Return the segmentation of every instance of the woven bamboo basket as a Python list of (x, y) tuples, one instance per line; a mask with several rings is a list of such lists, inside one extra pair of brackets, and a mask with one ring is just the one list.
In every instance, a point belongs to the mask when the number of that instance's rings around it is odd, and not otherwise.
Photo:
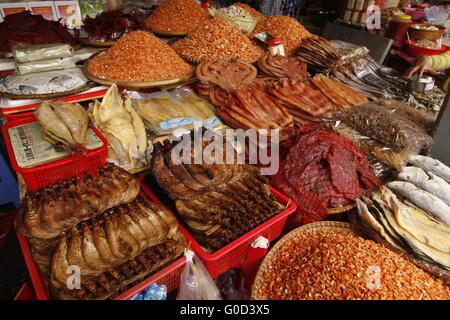
[(263, 261), (259, 268), (252, 287), (251, 298), (253, 300), (261, 300), (259, 293), (262, 287), (264, 274), (270, 267), (274, 258), (283, 246), (293, 238), (302, 233), (309, 231), (333, 231), (341, 233), (350, 233), (355, 235), (362, 236), (362, 233), (357, 225), (345, 222), (325, 221), (308, 224), (303, 226), (302, 226), (292, 231), (279, 240), (266, 256)]

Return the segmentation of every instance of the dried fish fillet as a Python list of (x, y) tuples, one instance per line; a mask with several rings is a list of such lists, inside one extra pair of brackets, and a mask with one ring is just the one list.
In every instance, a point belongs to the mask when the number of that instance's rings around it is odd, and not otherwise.
[(85, 110), (81, 105), (60, 101), (43, 101), (35, 111), (34, 114), (36, 118), (41, 126), (44, 133), (44, 138), (48, 139), (51, 143), (60, 142), (66, 145), (73, 147), (79, 144), (84, 145), (87, 141), (86, 135), (88, 124), (88, 117)]

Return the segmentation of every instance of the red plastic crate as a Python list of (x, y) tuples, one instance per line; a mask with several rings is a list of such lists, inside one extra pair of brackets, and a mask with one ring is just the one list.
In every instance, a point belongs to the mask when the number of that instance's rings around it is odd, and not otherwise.
[[(216, 278), (231, 268), (240, 268), (243, 261), (247, 255), (247, 251), (253, 241), (261, 235), (271, 241), (278, 237), (281, 233), (288, 217), (292, 213), (297, 209), (297, 204), (271, 186), (271, 190), (277, 197), (279, 202), (283, 205), (288, 206), (285, 210), (232, 242), (221, 249), (213, 253), (207, 253), (195, 239), (190, 234), (186, 229), (180, 226), (180, 230), (183, 232), (188, 243), (190, 243), (191, 248), (203, 261), (212, 278)], [(160, 203), (159, 199), (153, 194), (150, 188), (145, 183), (141, 183), (141, 190), (145, 193), (155, 202)]]
[[(168, 293), (178, 288), (180, 283), (180, 278), (186, 262), (184, 255), (159, 271), (146, 278), (141, 282), (119, 295), (113, 300), (127, 300), (143, 290), (150, 285), (154, 283), (161, 285), (166, 285)], [(26, 238), (17, 232), (17, 235), (21, 249), (34, 289), (37, 300), (50, 300), (47, 283), (42, 276), (37, 266), (32, 259), (31, 255), (31, 251)], [(143, 197), (147, 196), (141, 192), (139, 196)]]
[(2, 130), (11, 165), (16, 172), (21, 174), (26, 184), (28, 189), (33, 190), (72, 176), (78, 175), (79, 176), (84, 173), (93, 173), (97, 171), (98, 167), (106, 164), (108, 142), (95, 127), (91, 127), (95, 133), (103, 141), (103, 146), (97, 149), (87, 151), (85, 154), (75, 155), (31, 168), (20, 168), (17, 163), (9, 137), (8, 130), (9, 128), (38, 121), (33, 117), (29, 117), (16, 120), (3, 125)]

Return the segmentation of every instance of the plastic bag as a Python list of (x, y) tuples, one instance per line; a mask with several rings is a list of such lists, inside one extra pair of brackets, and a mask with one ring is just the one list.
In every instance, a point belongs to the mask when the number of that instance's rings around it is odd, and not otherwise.
[(141, 292), (133, 296), (130, 300), (166, 300), (167, 296), (167, 288), (164, 284), (159, 286), (155, 284), (152, 284)]
[(238, 6), (233, 5), (228, 7), (219, 9), (215, 14), (216, 16), (226, 20), (239, 29), (245, 33), (250, 34), (255, 28), (258, 20), (255, 18), (244, 9)]
[[(394, 168), (399, 169), (405, 165), (409, 152), (396, 152), (374, 139), (363, 135), (358, 131), (349, 125), (340, 121), (328, 123), (329, 127), (337, 134), (346, 138), (351, 141), (369, 158), (375, 158), (379, 161)], [(379, 169), (386, 169), (382, 166), (379, 166)], [(380, 172), (376, 172), (378, 177)]]
[(50, 59), (37, 61), (21, 63), (16, 63), (16, 69), (19, 75), (24, 75), (34, 73), (49, 71), (55, 70), (72, 69), (76, 67), (75, 62), (73, 57), (64, 58)]
[(435, 118), (428, 113), (418, 110), (402, 102), (390, 99), (381, 99), (376, 102), (377, 104), (382, 106), (387, 109), (395, 111), (407, 118), (424, 129), (428, 132), (430, 132), (434, 129), (435, 123)]
[(15, 60), (20, 63), (37, 61), (49, 59), (65, 58), (73, 56), (73, 49), (70, 45), (66, 44), (46, 44), (24, 45), (16, 45), (12, 47), (12, 52)]
[(76, 68), (63, 70), (42, 72), (38, 74), (19, 75), (15, 73), (13, 73), (4, 78), (0, 79), (0, 92), (6, 92), (12, 94), (22, 95), (45, 94), (62, 92), (77, 89), (87, 84), (89, 81), (85, 76), (81, 68), (75, 67)]
[(378, 105), (369, 103), (355, 107), (342, 110), (331, 116), (335, 120), (342, 120), (365, 136), (368, 136), (381, 142), (387, 147), (396, 152), (404, 152), (419, 153), (420, 150), (427, 148), (431, 145), (432, 139), (426, 134), (425, 130), (420, 127), (394, 110), (390, 110)]
[(215, 283), (211, 277), (200, 259), (196, 256), (194, 252), (189, 250), (185, 249), (184, 253), (186, 257), (186, 265), (182, 273), (180, 283), (180, 288), (178, 300), (220, 300), (222, 299), (219, 291)]
[(244, 283), (241, 269), (232, 268), (218, 277), (218, 285), (220, 289), (220, 292), (224, 300), (248, 300), (249, 296), (248, 292), (244, 289)]

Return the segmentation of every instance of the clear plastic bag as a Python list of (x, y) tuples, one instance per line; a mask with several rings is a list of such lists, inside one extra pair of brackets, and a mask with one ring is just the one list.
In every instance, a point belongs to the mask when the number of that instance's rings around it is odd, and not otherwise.
[[(363, 135), (358, 131), (349, 125), (341, 121), (329, 122), (328, 125), (331, 129), (339, 135), (344, 137), (351, 141), (367, 156), (376, 159), (384, 164), (388, 165), (397, 169), (401, 169), (405, 165), (409, 152), (396, 152), (385, 146), (379, 141)], [(380, 166), (380, 169), (384, 170), (383, 166)]]
[(49, 71), (58, 70), (68, 69), (72, 69), (76, 67), (75, 62), (73, 57), (68, 57), (64, 58), (50, 59), (37, 61), (21, 63), (16, 63), (16, 69), (18, 74), (23, 75), (34, 73)]
[(403, 116), (407, 118), (427, 131), (427, 132), (431, 132), (434, 128), (436, 118), (426, 112), (420, 111), (406, 104), (396, 100), (388, 99), (381, 99), (376, 102), (377, 104), (382, 106), (389, 110), (392, 110), (397, 112)]
[(420, 127), (410, 120), (394, 110), (388, 110), (388, 109), (373, 103), (369, 103), (355, 107), (342, 110), (327, 118), (333, 120), (339, 120), (343, 121), (354, 128), (362, 134), (382, 142), (386, 146), (396, 152), (403, 152), (418, 153), (423, 149), (428, 149), (432, 142), (432, 138), (426, 134), (425, 130)]
[(74, 50), (70, 45), (66, 44), (42, 44), (26, 45), (20, 44), (12, 47), (12, 52), (15, 60), (20, 63), (37, 61), (50, 59), (65, 58), (72, 57)]
[(179, 300), (220, 300), (222, 299), (219, 291), (215, 283), (209, 274), (201, 260), (192, 251), (185, 249), (186, 265), (182, 273), (180, 281), (180, 287), (179, 294), (177, 298)]
[(237, 6), (232, 5), (228, 7), (220, 9), (216, 11), (215, 16), (219, 17), (226, 20), (246, 34), (250, 34), (255, 28), (258, 20), (242, 8)]

